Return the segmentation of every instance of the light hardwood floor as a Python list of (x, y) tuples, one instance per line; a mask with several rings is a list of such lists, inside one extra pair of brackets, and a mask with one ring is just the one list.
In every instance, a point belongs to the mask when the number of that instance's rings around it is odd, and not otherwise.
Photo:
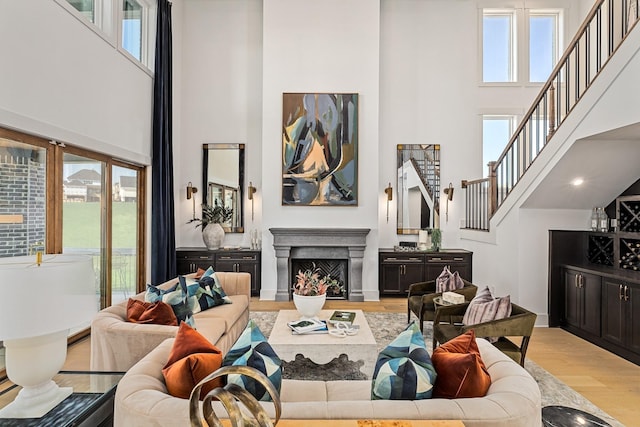
[[(558, 328), (536, 328), (526, 356), (557, 377), (603, 410), (629, 427), (640, 427), (640, 367)], [(383, 298), (378, 302), (353, 303), (342, 301), (326, 301), (326, 309), (360, 309), (367, 311), (406, 313), (406, 299), (398, 298)], [(73, 370), (89, 370), (89, 339), (86, 339), (70, 347), (64, 369)], [(253, 311), (276, 311), (282, 309), (294, 309), (293, 302), (260, 301), (253, 297), (249, 308)]]

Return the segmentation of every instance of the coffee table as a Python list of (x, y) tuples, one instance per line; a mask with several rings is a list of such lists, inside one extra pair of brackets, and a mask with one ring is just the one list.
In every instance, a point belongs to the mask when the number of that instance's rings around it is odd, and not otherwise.
[[(113, 372), (61, 371), (52, 378), (60, 387), (73, 387), (73, 393), (41, 418), (30, 418), (18, 419), (10, 418), (0, 419), (0, 426), (19, 427), (83, 427), (108, 426), (113, 425), (114, 394), (118, 383), (124, 374), (123, 372)], [(13, 401), (21, 388), (15, 384), (0, 392), (0, 410)]]
[[(268, 340), (276, 353), (282, 360), (287, 362), (295, 360), (296, 355), (300, 354), (319, 364), (324, 364), (328, 363), (342, 354), (346, 354), (350, 361), (360, 360), (365, 362), (360, 371), (368, 377), (372, 377), (378, 354), (376, 342), (362, 310), (348, 310), (356, 313), (354, 324), (359, 325), (360, 331), (355, 335), (342, 337), (337, 337), (330, 334), (312, 334), (294, 335), (286, 324), (291, 321), (297, 320), (301, 317), (296, 310), (280, 310)], [(318, 317), (322, 320), (328, 319), (335, 310), (322, 310)], [(330, 324), (328, 328), (334, 328)]]

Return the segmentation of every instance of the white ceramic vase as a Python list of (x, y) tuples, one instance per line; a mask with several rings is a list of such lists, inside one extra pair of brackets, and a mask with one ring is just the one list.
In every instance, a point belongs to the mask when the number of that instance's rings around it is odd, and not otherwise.
[(318, 314), (322, 309), (326, 300), (326, 294), (319, 295), (313, 296), (307, 296), (299, 295), (294, 293), (293, 296), (294, 305), (301, 316), (301, 318), (317, 318)]
[(225, 236), (225, 231), (219, 223), (209, 223), (202, 231), (203, 240), (207, 249), (218, 249), (223, 245), (223, 241)]

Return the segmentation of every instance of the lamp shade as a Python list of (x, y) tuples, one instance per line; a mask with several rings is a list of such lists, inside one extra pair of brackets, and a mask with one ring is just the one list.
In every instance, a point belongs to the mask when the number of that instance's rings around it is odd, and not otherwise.
[(68, 329), (90, 321), (97, 311), (98, 295), (92, 261), (89, 256), (56, 254), (43, 256), (42, 263), (37, 265), (35, 256), (27, 256), (0, 258), (0, 340), (8, 340), (40, 336)]

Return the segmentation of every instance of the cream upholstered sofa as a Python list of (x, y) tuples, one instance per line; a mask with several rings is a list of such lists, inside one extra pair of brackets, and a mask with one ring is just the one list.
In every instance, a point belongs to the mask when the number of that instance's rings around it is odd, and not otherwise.
[[(126, 371), (161, 343), (168, 338), (175, 337), (179, 327), (173, 326), (131, 323), (127, 321), (126, 312), (127, 302), (125, 301), (100, 311), (93, 319), (91, 325), (91, 370), (102, 371)], [(249, 273), (215, 272), (222, 287), (231, 300), (232, 304), (225, 304), (194, 314), (195, 328), (225, 354), (241, 334), (248, 322), (249, 312), (251, 277)], [(164, 289), (169, 288), (178, 281), (177, 277), (158, 286)], [(144, 300), (144, 292), (131, 297)]]
[[(482, 426), (489, 427), (541, 427), (541, 397), (537, 383), (524, 369), (485, 340), (477, 339), (482, 358), (491, 376), (492, 383), (486, 396), (480, 398), (444, 399), (433, 399), (410, 401), (388, 400), (371, 400), (371, 381), (366, 380), (350, 381), (315, 381), (283, 380), (281, 394), (283, 419), (395, 419), (462, 420), (466, 427)], [(189, 426), (188, 400), (170, 396), (167, 392), (161, 370), (168, 358), (173, 342), (170, 338), (161, 344), (128, 371), (120, 381), (116, 391), (114, 422), (115, 427), (136, 426)], [(216, 414), (223, 418), (226, 414), (224, 408), (214, 401)], [(274, 417), (273, 403), (262, 402), (268, 413)]]

